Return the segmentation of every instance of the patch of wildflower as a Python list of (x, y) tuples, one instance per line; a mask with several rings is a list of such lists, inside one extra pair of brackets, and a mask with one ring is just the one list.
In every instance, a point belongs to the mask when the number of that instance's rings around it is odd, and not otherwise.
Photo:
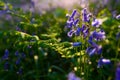
[[(22, 59), (25, 59), (26, 55), (23, 53), (19, 53), (19, 51), (16, 51), (14, 55), (15, 55), (16, 59), (15, 60), (13, 59), (15, 66), (16, 66), (15, 69), (18, 68), (17, 74), (22, 75), (23, 72), (20, 64), (21, 64)], [(14, 65), (10, 63), (13, 63), (11, 61), (13, 60), (9, 60), (10, 58), (10, 53), (8, 49), (6, 49), (4, 55), (3, 55), (1, 60), (4, 64), (4, 66), (3, 66), (5, 71), (9, 71), (9, 70), (11, 66), (12, 65)]]
[[(88, 38), (88, 44), (90, 44), (90, 45), (86, 50), (86, 54), (87, 52), (89, 56), (90, 54), (90, 56), (96, 53), (100, 54), (102, 52), (102, 48), (101, 44), (100, 46), (95, 43), (98, 41), (104, 40), (106, 36), (105, 37), (105, 33), (104, 31), (100, 29), (99, 31), (95, 30), (98, 28), (99, 30), (100, 24), (99, 20), (92, 16), (92, 14), (86, 9), (88, 8), (84, 8), (81, 12), (82, 17), (81, 15), (81, 17), (78, 16), (78, 12), (75, 8), (75, 11), (74, 9), (71, 15), (67, 14), (68, 18), (66, 27), (70, 29), (70, 32), (69, 30), (67, 34), (70, 39), (73, 35), (83, 37), (85, 39), (86, 37), (86, 41)], [(77, 44), (76, 42), (72, 45), (75, 46), (77, 45), (78, 47), (78, 43)], [(82, 24), (80, 28), (80, 24), (77, 22), (82, 22), (80, 23)], [(95, 40), (96, 42), (93, 41)], [(83, 21), (80, 21), (81, 20)]]
[(74, 72), (72, 72), (74, 71), (70, 72), (67, 76), (68, 79), (66, 80), (82, 80), (80, 78), (76, 76)]
[[(90, 61), (89, 57), (96, 55), (100, 55), (102, 52), (102, 45), (98, 44), (98, 43), (106, 38), (106, 37), (105, 33), (103, 29), (101, 29), (101, 22), (90, 13), (87, 9), (88, 8), (84, 8), (81, 12), (80, 14), (80, 18), (77, 14), (78, 14), (78, 12), (75, 8), (75, 10), (73, 10), (72, 14), (68, 16), (68, 19), (66, 25), (67, 23), (66, 27), (71, 31), (68, 31), (67, 36), (68, 34), (68, 37), (72, 38), (74, 34), (75, 37), (79, 37), (81, 38), (80, 40), (82, 41), (78, 41), (77, 39), (77, 43), (75, 40), (72, 44), (73, 47), (80, 46), (82, 46), (83, 49), (85, 49), (85, 53), (87, 54), (84, 54), (89, 56), (85, 57), (85, 60), (86, 60)], [(109, 64), (112, 62), (108, 59), (106, 59), (100, 58), (98, 61), (98, 65), (96, 67), (100, 68), (101, 67), (104, 65)], [(77, 79), (73, 79), (76, 77), (74, 73), (72, 72), (68, 75), (71, 75), (70, 79), (67, 80), (75, 80)], [(85, 64), (86, 67), (86, 64), (90, 64), (86, 62), (82, 63)], [(81, 57), (80, 58), (85, 56), (81, 56), (80, 54)], [(88, 69), (88, 67), (85, 68)], [(77, 15), (77, 19), (76, 17)], [(84, 70), (83, 72), (85, 72)], [(86, 75), (88, 75), (87, 73)], [(86, 77), (85, 79), (87, 79)], [(82, 52), (82, 49), (81, 50)]]

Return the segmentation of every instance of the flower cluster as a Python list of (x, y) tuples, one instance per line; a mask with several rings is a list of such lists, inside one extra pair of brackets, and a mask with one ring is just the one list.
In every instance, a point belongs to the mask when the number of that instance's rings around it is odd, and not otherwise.
[[(71, 15), (67, 14), (68, 19), (66, 23), (66, 27), (71, 31), (68, 31), (67, 35), (69, 35), (67, 36), (71, 38), (71, 37), (75, 36), (79, 36), (84, 38), (82, 39), (85, 39), (89, 45), (86, 50), (86, 53), (90, 56), (92, 56), (96, 54), (100, 55), (102, 52), (102, 45), (98, 45), (97, 43), (98, 43), (106, 38), (105, 33), (103, 29), (101, 29), (101, 21), (100, 23), (99, 19), (95, 18), (87, 9), (88, 8), (84, 8), (81, 12), (80, 14), (75, 8), (73, 11)], [(101, 58), (102, 59), (98, 60), (98, 65), (100, 68), (103, 64), (110, 63), (110, 60)], [(77, 47), (75, 46), (86, 45), (86, 43), (84, 44), (80, 42), (73, 42), (72, 46)]]
[[(22, 71), (22, 67), (20, 65), (22, 59), (25, 59), (26, 55), (24, 53), (22, 53), (21, 54), (17, 51), (15, 52), (16, 59), (14, 63), (15, 63), (15, 65), (19, 68), (18, 71), (16, 72), (17, 74), (22, 75), (22, 73), (23, 71)], [(10, 64), (11, 62), (10, 62), (11, 60), (10, 60), (10, 53), (9, 53), (9, 50), (7, 49), (5, 51), (4, 55), (2, 56), (1, 61), (3, 61), (4, 62), (4, 70), (7, 71), (10, 69), (11, 64)], [(10, 61), (9, 60), (10, 60)]]

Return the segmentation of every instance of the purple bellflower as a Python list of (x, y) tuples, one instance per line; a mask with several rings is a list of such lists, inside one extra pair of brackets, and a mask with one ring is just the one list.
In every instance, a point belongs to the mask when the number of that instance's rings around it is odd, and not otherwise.
[(67, 33), (68, 37), (72, 37), (75, 32), (75, 30), (71, 30)]
[(117, 66), (115, 76), (115, 80), (120, 80), (120, 66)]
[(97, 53), (97, 54), (101, 54), (102, 50), (102, 46), (97, 45), (96, 43), (90, 40), (88, 40), (88, 41), (90, 45), (91, 46), (86, 49), (86, 53), (90, 56), (91, 56)]
[(97, 67), (99, 68), (103, 66), (104, 65), (112, 64), (110, 63), (112, 62), (108, 59), (101, 58), (98, 60), (98, 64)]
[(9, 53), (8, 49), (6, 49), (3, 57), (2, 58), (3, 60), (7, 60), (9, 55)]
[(119, 31), (116, 35), (116, 39), (119, 40), (120, 38), (120, 33)]
[(74, 72), (70, 72), (67, 77), (68, 79), (66, 80), (82, 80), (80, 78), (76, 76)]
[(120, 14), (116, 16), (116, 19), (120, 19)]
[(105, 37), (105, 32), (101, 30), (99, 32), (93, 31), (91, 37), (92, 35), (94, 39), (98, 41), (105, 39), (106, 35)]
[(82, 21), (85, 22), (89, 22), (90, 21), (91, 13), (88, 13), (86, 8), (85, 7), (82, 11)]
[(72, 46), (76, 47), (81, 45), (83, 43), (79, 42), (75, 42), (71, 44), (73, 45)]
[(19, 69), (17, 73), (18, 75), (22, 75), (23, 71), (22, 68), (19, 68)]
[(17, 50), (15, 53), (15, 56), (19, 56), (19, 52)]
[(19, 65), (21, 60), (20, 59), (19, 57), (16, 61), (16, 65)]
[(99, 27), (100, 25), (99, 21), (97, 19), (93, 19), (92, 24), (93, 27)]
[(4, 66), (4, 70), (7, 71), (8, 71), (9, 67), (9, 63), (7, 62), (5, 62)]
[(21, 56), (23, 59), (27, 56), (23, 53), (22, 52)]

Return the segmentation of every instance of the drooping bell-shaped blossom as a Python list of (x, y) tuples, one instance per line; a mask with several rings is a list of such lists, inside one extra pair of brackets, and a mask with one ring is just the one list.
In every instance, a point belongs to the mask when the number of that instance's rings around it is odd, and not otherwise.
[(120, 65), (118, 65), (116, 69), (115, 76), (115, 80), (120, 80)]
[(18, 75), (22, 75), (23, 71), (22, 68), (19, 68), (19, 70), (17, 72)]
[(82, 34), (83, 32), (86, 28), (86, 25), (84, 24), (82, 24), (81, 30)]
[(15, 56), (19, 57), (17, 56), (19, 56), (19, 52), (17, 50), (15, 53)]
[(120, 14), (116, 16), (116, 19), (120, 19)]
[(19, 65), (21, 60), (19, 59), (21, 58), (18, 58), (15, 63), (17, 65)]
[(92, 14), (90, 13), (88, 13), (87, 8), (84, 8), (82, 11), (82, 21), (85, 22), (90, 22), (90, 19)]
[(4, 70), (7, 71), (8, 71), (9, 67), (9, 63), (7, 62), (5, 62), (4, 66)]
[(68, 79), (66, 80), (81, 80), (81, 78), (77, 77), (73, 71), (69, 73), (67, 77)]
[(83, 33), (83, 37), (86, 38), (88, 36), (89, 32), (89, 28), (88, 28), (84, 30)]
[(79, 21), (78, 17), (76, 20), (75, 17), (76, 13), (77, 15), (77, 11), (78, 10), (74, 9), (71, 15), (67, 14), (68, 19), (66, 25), (67, 23), (66, 27), (67, 25), (67, 28), (72, 28), (72, 26), (77, 26), (77, 24)]
[(82, 11), (82, 20), (83, 22), (87, 22), (88, 21), (87, 18), (87, 9), (85, 7)]
[(95, 27), (99, 27), (100, 25), (99, 21), (95, 18), (94, 18), (92, 22), (92, 26)]
[(102, 46), (100, 45), (101, 46), (98, 45), (94, 42), (90, 40), (88, 40), (88, 43), (91, 45), (86, 49), (86, 53), (90, 56), (94, 55), (95, 54), (101, 54), (102, 52)]
[(103, 65), (107, 65), (111, 64), (111, 61), (108, 59), (101, 58), (98, 60), (98, 64), (97, 67), (99, 68), (103, 66)]
[(71, 46), (76, 47), (82, 45), (82, 43), (80, 42), (75, 42), (71, 44), (73, 45)]
[(78, 17), (74, 22), (73, 25), (76, 26), (77, 26), (77, 25), (79, 21)]
[(75, 30), (71, 30), (67, 33), (68, 37), (72, 37), (75, 32)]
[(119, 31), (116, 35), (116, 39), (119, 40), (120, 38), (120, 33)]
[(22, 53), (21, 56), (23, 59), (26, 57), (25, 53)]
[(8, 49), (6, 49), (4, 54), (2, 58), (3, 60), (7, 60), (8, 59), (9, 53)]
[(91, 37), (92, 35), (94, 39), (98, 41), (102, 40), (106, 38), (105, 33), (103, 30), (98, 31), (100, 32), (94, 31), (93, 30)]
[(82, 28), (78, 27), (75, 32), (75, 35), (78, 36), (80, 35), (81, 29)]

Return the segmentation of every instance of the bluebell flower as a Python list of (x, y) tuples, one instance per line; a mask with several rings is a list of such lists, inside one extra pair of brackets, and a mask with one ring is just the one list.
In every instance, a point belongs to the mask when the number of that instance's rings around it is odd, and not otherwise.
[(79, 21), (78, 17), (74, 22), (74, 24), (73, 22), (74, 26), (78, 26), (77, 25)]
[(72, 28), (73, 24), (73, 21), (69, 20), (67, 22), (67, 28)]
[(23, 53), (22, 52), (21, 56), (23, 59), (27, 56)]
[(120, 14), (116, 16), (116, 19), (120, 19)]
[(71, 44), (73, 45), (72, 46), (76, 47), (81, 45), (83, 43), (79, 42), (75, 42)]
[(17, 59), (15, 64), (18, 65), (19, 65), (21, 60), (20, 59), (19, 57), (18, 59)]
[(34, 0), (30, 0), (31, 5), (34, 9), (35, 6), (35, 4)]
[(15, 53), (15, 56), (19, 56), (19, 52), (17, 50)]
[(88, 36), (89, 32), (89, 28), (88, 28), (84, 30), (83, 33), (83, 37), (86, 38)]
[(7, 62), (5, 62), (4, 66), (4, 70), (7, 71), (8, 71), (9, 67), (9, 63)]
[(93, 40), (93, 36), (89, 36), (89, 40), (92, 41)]
[(103, 30), (98, 31), (100, 32), (93, 31), (91, 37), (92, 35), (94, 39), (98, 41), (102, 40), (106, 38), (105, 33)]
[(78, 36), (80, 35), (81, 29), (79, 26), (76, 30), (75, 35)]
[(81, 80), (81, 78), (77, 77), (73, 71), (69, 73), (67, 77), (68, 79), (66, 80)]
[(90, 56), (94, 55), (95, 54), (101, 54), (102, 52), (102, 46), (97, 45), (96, 43), (90, 40), (88, 40), (88, 41), (90, 45), (91, 46), (86, 49), (86, 53)]
[(87, 9), (85, 7), (82, 11), (82, 19), (85, 23), (86, 22), (88, 21), (87, 16)]
[(86, 53), (90, 56), (94, 55), (96, 51), (96, 48), (92, 47), (88, 47), (86, 50)]
[(23, 71), (22, 68), (19, 68), (19, 70), (17, 72), (18, 75), (22, 75)]
[(3, 60), (7, 60), (9, 55), (9, 53), (8, 49), (6, 49), (3, 57), (2, 58)]
[(120, 38), (120, 33), (119, 31), (116, 35), (116, 39), (119, 40)]
[(112, 64), (110, 63), (112, 62), (108, 59), (101, 58), (98, 60), (98, 64), (97, 67), (99, 68), (103, 66), (104, 65)]
[(89, 22), (90, 20), (90, 18), (92, 14), (87, 12), (87, 9), (85, 7), (82, 11), (82, 21), (85, 22)]
[(100, 25), (99, 21), (95, 18), (94, 18), (92, 22), (92, 26), (95, 27), (99, 27)]
[(120, 66), (117, 66), (115, 76), (115, 80), (120, 80)]
[(74, 18), (74, 17), (77, 12), (77, 11), (78, 10), (74, 9), (70, 17), (70, 19), (73, 18)]
[(88, 42), (90, 45), (90, 46), (94, 47), (98, 47), (98, 45), (94, 42), (90, 40), (88, 40)]
[(83, 32), (86, 28), (86, 25), (84, 24), (82, 24), (81, 30), (82, 34)]
[(71, 30), (67, 33), (68, 37), (72, 37), (75, 32), (75, 30)]

